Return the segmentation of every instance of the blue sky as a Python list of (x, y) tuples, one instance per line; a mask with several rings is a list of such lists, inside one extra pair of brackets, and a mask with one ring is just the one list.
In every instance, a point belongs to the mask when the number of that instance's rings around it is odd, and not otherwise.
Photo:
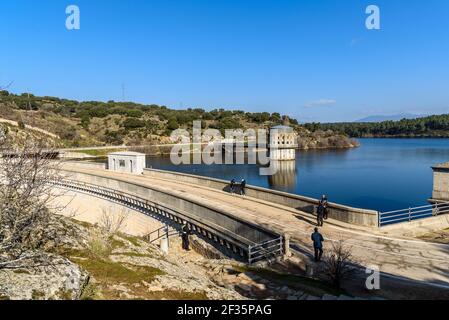
[[(2, 0), (0, 4), (0, 85), (14, 81), (10, 90), (17, 93), (29, 91), (39, 95), (49, 95), (82, 100), (121, 100), (124, 82), (126, 100), (166, 105), (174, 108), (187, 107), (242, 109), (249, 111), (278, 112), (296, 117), (301, 121), (338, 121), (353, 120), (375, 114), (415, 113), (424, 114), (449, 112), (449, 0), (307, 0), (301, 1), (267, 0), (131, 0), (127, 1), (111, 0)], [(65, 8), (71, 4), (77, 4), (81, 11), (81, 30), (69, 31), (65, 28)], [(365, 25), (365, 8), (371, 4), (379, 5), (381, 12), (381, 30), (366, 30)]]

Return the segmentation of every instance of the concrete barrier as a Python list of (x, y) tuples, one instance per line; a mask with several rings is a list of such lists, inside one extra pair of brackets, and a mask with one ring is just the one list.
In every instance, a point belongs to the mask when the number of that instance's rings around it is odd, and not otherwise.
[(105, 163), (100, 162), (84, 161), (63, 161), (63, 163), (72, 166), (70, 167), (74, 167), (86, 169), (93, 169), (104, 170), (107, 168), (107, 164)]
[[(315, 209), (319, 202), (317, 199), (259, 187), (248, 185), (246, 189), (247, 196), (277, 204), (286, 206), (312, 214), (316, 211)], [(329, 217), (340, 221), (361, 226), (378, 227), (378, 218), (379, 212), (372, 210), (355, 208), (333, 203), (329, 203)], [(181, 173), (165, 171), (154, 169), (144, 169), (144, 175), (164, 179), (174, 180), (224, 191), (229, 191), (229, 182), (223, 180)]]
[(102, 176), (100, 172), (96, 174), (85, 173), (69, 170), (69, 179), (115, 190), (130, 194), (162, 205), (175, 211), (182, 212), (186, 216), (196, 220), (208, 226), (213, 226), (216, 230), (220, 230), (224, 235), (246, 245), (252, 245), (281, 237), (275, 232), (248, 221), (243, 220), (230, 214), (223, 210), (209, 207), (200, 202), (195, 201), (181, 195), (176, 194), (172, 194), (147, 185), (129, 182), (118, 179)]

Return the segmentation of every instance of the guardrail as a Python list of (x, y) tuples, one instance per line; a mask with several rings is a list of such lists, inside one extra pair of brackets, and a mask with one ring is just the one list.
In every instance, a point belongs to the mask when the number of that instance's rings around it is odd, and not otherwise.
[(177, 230), (172, 228), (171, 231), (168, 226), (164, 226), (145, 235), (144, 234), (144, 238), (148, 243), (153, 243), (159, 240), (164, 237), (170, 238), (171, 237), (178, 235), (180, 235), (180, 231)]
[(262, 260), (269, 260), (274, 259), (283, 254), (284, 244), (283, 237), (279, 237), (279, 238), (272, 240), (267, 241), (253, 246), (249, 246), (248, 255), (248, 260), (249, 264), (253, 264)]
[(404, 209), (392, 211), (379, 213), (379, 227), (400, 223), (407, 222), (411, 222), (417, 220), (431, 217), (446, 213), (449, 213), (449, 203), (438, 203), (430, 205)]
[[(213, 223), (206, 224), (187, 213), (172, 209), (141, 197), (113, 189), (84, 182), (72, 180), (58, 180), (50, 182), (55, 186), (67, 189), (94, 195), (126, 206), (147, 215), (160, 220), (173, 222), (179, 225), (187, 224), (191, 230), (204, 238), (208, 239), (217, 243), (231, 251), (235, 254), (248, 259), (249, 264), (270, 257), (275, 257), (283, 255), (282, 238), (268, 241), (259, 244), (247, 239)], [(267, 245), (273, 241), (281, 244), (277, 246), (273, 246)], [(155, 230), (160, 234), (161, 230)]]

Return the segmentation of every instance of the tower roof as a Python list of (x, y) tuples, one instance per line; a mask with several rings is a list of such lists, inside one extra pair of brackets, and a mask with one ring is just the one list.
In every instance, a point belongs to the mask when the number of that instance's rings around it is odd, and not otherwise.
[(281, 125), (277, 125), (279, 126), (275, 126), (270, 129), (275, 130), (277, 130), (283, 132), (293, 132), (293, 128), (289, 126)]

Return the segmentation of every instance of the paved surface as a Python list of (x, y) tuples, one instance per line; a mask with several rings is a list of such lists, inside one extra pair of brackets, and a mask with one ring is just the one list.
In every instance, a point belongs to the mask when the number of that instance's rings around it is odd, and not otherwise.
[[(372, 265), (379, 266), (384, 275), (428, 282), (436, 286), (449, 288), (449, 245), (431, 243), (379, 234), (373, 229), (352, 226), (333, 220), (328, 220), (321, 231), (326, 240), (325, 250), (331, 246), (332, 241), (344, 240), (346, 245), (352, 247), (353, 258), (363, 267)], [(105, 171), (73, 168), (74, 171), (94, 174), (119, 179), (124, 181), (146, 185), (150, 188), (160, 190), (199, 201), (205, 205), (222, 209), (229, 213), (256, 223), (292, 237), (292, 243), (305, 253), (310, 254), (310, 235), (315, 227), (315, 219), (309, 214), (284, 206), (270, 203), (252, 198), (233, 195), (217, 190), (172, 180), (168, 180), (143, 176), (135, 176)]]

